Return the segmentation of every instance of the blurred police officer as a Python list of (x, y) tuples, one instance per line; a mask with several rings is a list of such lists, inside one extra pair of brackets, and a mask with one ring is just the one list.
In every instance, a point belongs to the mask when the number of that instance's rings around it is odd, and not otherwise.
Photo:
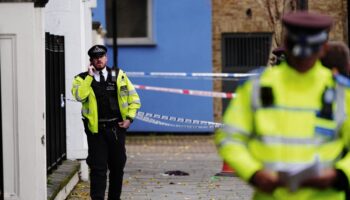
[(82, 102), (82, 115), (88, 142), (88, 154), (87, 163), (90, 168), (90, 176), (91, 186), (90, 195), (93, 200), (104, 200), (105, 190), (106, 189), (107, 169), (109, 170), (109, 181), (108, 200), (119, 200), (121, 195), (123, 176), (123, 172), (126, 161), (125, 142), (125, 137), (126, 129), (128, 129), (141, 105), (139, 97), (134, 87), (124, 72), (120, 69), (111, 69), (106, 66), (107, 60), (107, 48), (102, 45), (95, 45), (89, 49), (88, 54), (90, 58), (90, 65), (87, 71), (75, 76), (72, 89), (72, 93), (76, 100)]
[[(307, 199), (313, 200), (322, 199), (340, 200), (346, 198), (345, 191), (349, 188), (350, 168), (350, 156), (346, 150), (350, 141), (350, 120), (348, 116), (350, 112), (350, 95), (348, 86), (335, 80), (331, 71), (322, 65), (319, 59), (324, 52), (332, 19), (328, 16), (304, 12), (295, 12), (284, 16), (282, 20), (287, 31), (284, 44), (287, 59), (276, 67), (268, 68), (259, 75), (243, 83), (237, 90), (237, 98), (232, 101), (226, 111), (224, 118), (225, 128), (216, 132), (215, 140), (220, 154), (229, 165), (234, 168), (240, 177), (254, 186), (256, 190), (254, 199), (294, 200)], [(293, 173), (289, 173), (286, 179), (282, 179), (281, 172), (289, 172), (307, 168), (313, 165), (319, 167), (299, 177), (292, 177)]]
[(330, 69), (331, 69), (337, 73), (338, 73), (349, 78), (350, 72), (350, 52), (348, 47), (344, 42), (338, 41), (331, 41), (327, 43), (327, 49), (326, 53), (321, 59), (322, 64)]

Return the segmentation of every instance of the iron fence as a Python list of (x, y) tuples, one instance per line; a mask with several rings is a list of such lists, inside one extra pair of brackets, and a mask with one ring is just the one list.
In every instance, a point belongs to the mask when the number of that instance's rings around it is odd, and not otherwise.
[(66, 123), (65, 118), (66, 114), (65, 105), (65, 65), (64, 36), (59, 36), (46, 33), (46, 105), (46, 132), (47, 154), (47, 172), (50, 173), (60, 165), (62, 161), (66, 159)]

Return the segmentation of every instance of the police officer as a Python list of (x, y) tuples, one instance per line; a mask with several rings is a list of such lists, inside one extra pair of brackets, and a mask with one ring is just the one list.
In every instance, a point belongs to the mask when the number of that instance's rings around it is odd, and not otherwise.
[(141, 105), (139, 97), (134, 87), (124, 72), (120, 69), (111, 69), (106, 66), (107, 60), (107, 48), (102, 45), (95, 45), (88, 50), (88, 54), (90, 58), (90, 65), (87, 71), (75, 76), (73, 82), (72, 93), (76, 100), (82, 102), (82, 113), (85, 130), (88, 142), (88, 152), (87, 163), (90, 168), (90, 178), (91, 184), (90, 195), (93, 200), (104, 200), (105, 190), (106, 189), (107, 169), (109, 170), (109, 181), (108, 200), (119, 200), (121, 195), (123, 176), (123, 172), (126, 161), (125, 142), (125, 137), (126, 129), (128, 129)]
[(226, 111), (224, 117), (225, 128), (216, 131), (215, 138), (219, 153), (228, 164), (233, 167), (241, 178), (251, 184), (255, 189), (254, 199), (294, 200), (313, 199), (311, 200), (324, 199), (340, 200), (346, 198), (346, 192), (349, 188), (350, 168), (350, 155), (346, 150), (350, 142), (350, 117), (350, 94), (348, 86), (338, 82), (334, 78), (331, 71), (322, 65), (319, 59), (323, 54), (332, 22), (330, 17), (318, 14), (299, 11), (285, 15), (282, 20), (287, 31), (284, 44), (286, 56), (286, 61), (275, 67), (267, 68), (260, 74), (243, 83), (237, 90), (237, 98), (232, 101)]
[(350, 72), (350, 52), (348, 47), (344, 42), (338, 41), (331, 41), (327, 43), (327, 49), (326, 53), (321, 59), (322, 64), (327, 67), (340, 74), (349, 78)]

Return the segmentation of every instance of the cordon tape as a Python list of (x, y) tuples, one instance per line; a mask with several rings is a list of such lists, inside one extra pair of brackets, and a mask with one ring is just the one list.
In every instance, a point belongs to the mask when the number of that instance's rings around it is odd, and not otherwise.
[[(225, 124), (215, 122), (199, 120), (191, 119), (187, 118), (170, 116), (151, 113), (146, 112), (138, 111), (136, 117), (138, 120), (157, 125), (164, 126), (179, 128), (198, 129), (218, 128), (222, 128)], [(159, 120), (161, 120), (178, 123), (183, 123), (181, 124), (172, 124), (161, 121)], [(66, 98), (67, 101), (75, 102), (79, 102), (77, 100)]]
[(134, 84), (134, 86), (136, 89), (154, 91), (163, 92), (180, 94), (189, 95), (206, 97), (210, 97), (225, 98), (230, 99), (235, 97), (235, 93), (216, 92), (209, 91), (195, 90), (182, 89), (172, 88), (158, 87), (152, 86), (138, 85)]
[[(168, 116), (156, 114), (140, 112), (135, 116), (138, 120), (157, 125), (171, 127), (179, 128), (196, 129), (205, 129), (222, 128), (224, 125), (220, 123), (212, 122), (208, 121), (196, 120), (191, 119)], [(170, 121), (168, 122), (160, 121), (162, 120)], [(183, 123), (181, 124), (173, 124), (175, 123)], [(168, 123), (171, 121), (173, 123)]]
[[(221, 128), (225, 125), (221, 123), (199, 120), (197, 120), (179, 117), (169, 116), (139, 111), (135, 117), (139, 120), (157, 125), (179, 128), (200, 129), (217, 128)], [(153, 77), (200, 77), (206, 78), (210, 77), (225, 78), (248, 78), (257, 75), (256, 73), (195, 73), (173, 72), (127, 72), (127, 75), (131, 77), (144, 77), (148, 76)], [(217, 92), (197, 90), (159, 87), (133, 84), (136, 89), (154, 91), (172, 93), (188, 95), (207, 97), (211, 97), (224, 98), (230, 99), (236, 97), (235, 93)], [(65, 98), (66, 101), (78, 102), (73, 99)], [(167, 123), (159, 120), (171, 121), (173, 123)]]
[(195, 72), (197, 73), (176, 72), (126, 72), (129, 77), (141, 77), (145, 76), (164, 77), (212, 77), (231, 78), (244, 78), (254, 76), (258, 74), (256, 73), (201, 73)]

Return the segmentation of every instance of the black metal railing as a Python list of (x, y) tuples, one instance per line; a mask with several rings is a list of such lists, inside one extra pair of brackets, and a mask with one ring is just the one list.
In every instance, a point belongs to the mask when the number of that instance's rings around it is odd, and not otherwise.
[(65, 67), (64, 36), (58, 36), (46, 33), (46, 105), (46, 127), (47, 161), (47, 172), (50, 173), (60, 165), (62, 161), (66, 159), (66, 123), (65, 118), (66, 114), (65, 105)]

